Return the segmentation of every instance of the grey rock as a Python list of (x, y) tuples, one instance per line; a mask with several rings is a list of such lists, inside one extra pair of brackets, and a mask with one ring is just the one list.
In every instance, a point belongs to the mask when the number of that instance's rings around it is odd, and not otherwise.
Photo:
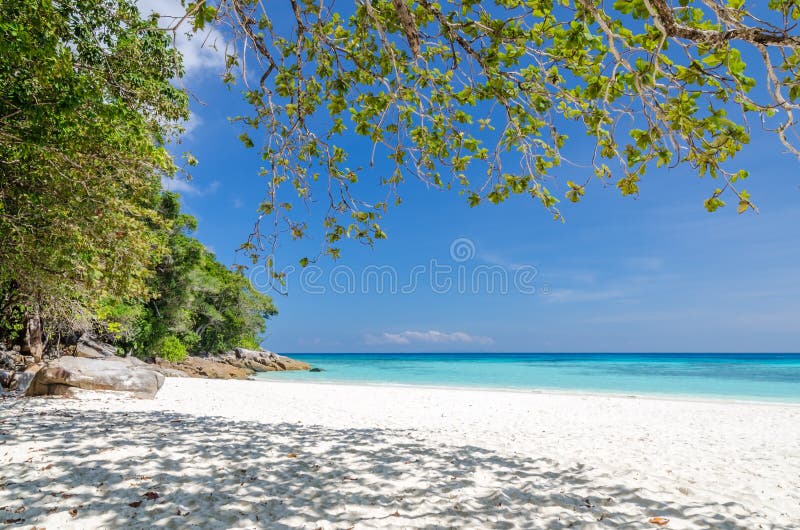
[(0, 351), (0, 369), (9, 370), (14, 370), (16, 364), (13, 356), (13, 352), (5, 351)]
[(77, 357), (99, 359), (97, 358), (115, 357), (117, 352), (116, 347), (102, 342), (98, 341), (89, 334), (84, 334), (78, 341), (75, 347), (75, 351), (74, 355)]
[(166, 377), (172, 377), (185, 378), (190, 376), (179, 369), (161, 366), (154, 364), (147, 364), (145, 368), (150, 369), (163, 375)]
[(24, 370), (26, 363), (25, 358), (20, 354), (14, 351), (0, 351), (0, 369), (11, 371), (19, 371)]
[(8, 370), (0, 369), (0, 390), (11, 390), (11, 385), (14, 378), (14, 372)]
[(128, 392), (138, 397), (153, 398), (163, 384), (165, 378), (161, 373), (146, 367), (146, 363), (133, 358), (109, 357), (100, 359), (73, 357), (63, 357), (48, 363), (37, 372), (25, 395), (31, 396), (73, 393), (63, 388), (64, 386), (88, 390), (107, 390)]
[(26, 393), (29, 387), (35, 376), (36, 372), (16, 372), (14, 380), (12, 383), (11, 390), (15, 390), (21, 393)]
[(309, 369), (309, 365), (303, 362), (299, 361), (268, 351), (262, 351), (250, 350), (242, 348), (236, 348), (236, 349), (220, 357), (220, 359), (232, 365), (247, 368), (257, 372), (270, 371), (299, 370), (305, 370)]

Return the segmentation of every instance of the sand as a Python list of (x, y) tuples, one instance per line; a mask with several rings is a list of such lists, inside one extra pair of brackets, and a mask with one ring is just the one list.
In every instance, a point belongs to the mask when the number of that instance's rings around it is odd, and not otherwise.
[(113, 393), (89, 393), (84, 399), (46, 398), (0, 401), (0, 527), (81, 528), (530, 528), (534, 529), (659, 528), (648, 520), (663, 516), (669, 529), (800, 529), (800, 406), (793, 405), (408, 387), (185, 379), (168, 379), (155, 400), (129, 399)]

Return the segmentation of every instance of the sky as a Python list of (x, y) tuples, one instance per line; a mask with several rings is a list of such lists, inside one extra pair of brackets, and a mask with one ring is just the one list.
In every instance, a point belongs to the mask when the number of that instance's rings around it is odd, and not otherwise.
[[(251, 271), (253, 282), (273, 296), (280, 313), (270, 321), (262, 346), (281, 353), (320, 352), (800, 352), (800, 177), (797, 160), (788, 155), (773, 136), (757, 132), (737, 160), (752, 173), (746, 185), (760, 213), (736, 215), (735, 204), (709, 215), (702, 203), (720, 183), (696, 177), (688, 167), (651, 173), (641, 182), (639, 198), (622, 198), (615, 187), (592, 183), (580, 204), (561, 203), (566, 222), (556, 222), (540, 204), (522, 196), (500, 204), (470, 208), (458, 193), (438, 191), (409, 180), (402, 189), (404, 203), (388, 212), (382, 225), (389, 237), (370, 248), (354, 242), (345, 243), (341, 261), (323, 260), (302, 272), (298, 266), (288, 276), (287, 295), (273, 292), (258, 269)], [(227, 265), (237, 261), (235, 250), (248, 236), (265, 191), (256, 154), (243, 148), (228, 118), (244, 111), (240, 88), (226, 89), (218, 79), (223, 57), (201, 46), (201, 39), (180, 39), (188, 71), (185, 83), (193, 92), (192, 113), (182, 145), (173, 147), (174, 152), (190, 151), (200, 160), (191, 182), (172, 180), (165, 185), (181, 194), (185, 210), (199, 219), (198, 239)], [(298, 257), (320, 245), (321, 225), (312, 225), (308, 242), (282, 242), (276, 258), (284, 265), (296, 264)], [(567, 177), (549, 185), (554, 193), (563, 197)], [(212, 29), (208, 41), (224, 46), (224, 35)]]

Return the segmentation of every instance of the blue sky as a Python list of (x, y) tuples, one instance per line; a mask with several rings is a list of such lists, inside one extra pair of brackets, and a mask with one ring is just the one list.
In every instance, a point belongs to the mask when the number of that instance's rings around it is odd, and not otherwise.
[[(639, 199), (623, 198), (615, 188), (592, 184), (580, 205), (562, 204), (566, 223), (555, 222), (541, 206), (524, 197), (471, 209), (457, 193), (434, 191), (410, 180), (402, 190), (404, 205), (390, 210), (382, 225), (390, 237), (370, 249), (355, 243), (345, 244), (340, 262), (320, 261), (319, 269), (289, 274), (288, 295), (273, 295), (280, 314), (271, 321), (263, 345), (277, 352), (382, 351), (615, 352), (753, 352), (798, 351), (800, 343), (800, 280), (797, 266), (800, 256), (800, 221), (798, 164), (772, 137), (757, 132), (738, 160), (752, 175), (747, 185), (761, 213), (738, 216), (733, 205), (714, 214), (705, 212), (702, 202), (720, 184), (693, 176), (690, 169), (653, 172), (642, 182)], [(225, 89), (216, 76), (221, 59), (192, 43), (182, 43), (191, 65), (186, 83), (203, 103), (195, 102), (187, 136), (178, 150), (189, 149), (200, 161), (191, 183), (173, 182), (169, 186), (181, 192), (185, 209), (199, 219), (197, 237), (225, 263), (233, 263), (235, 249), (246, 239), (265, 191), (256, 153), (244, 150), (227, 118), (244, 110), (238, 90)], [(286, 265), (320, 245), (321, 226), (312, 224), (310, 241), (280, 246), (278, 257)], [(568, 175), (550, 188), (563, 197)], [(439, 270), (439, 285), (432, 285), (433, 270)]]

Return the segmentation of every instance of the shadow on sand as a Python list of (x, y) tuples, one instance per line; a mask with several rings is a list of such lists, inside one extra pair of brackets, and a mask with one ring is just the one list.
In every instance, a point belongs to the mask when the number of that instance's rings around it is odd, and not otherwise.
[[(681, 528), (743, 530), (757, 527), (741, 505), (695, 503), (688, 495), (683, 505), (659, 501), (656, 495), (620, 486), (598, 486), (583, 467), (563, 468), (551, 460), (501, 454), (476, 446), (438, 446), (418, 438), (414, 430), (335, 429), (296, 424), (271, 424), (162, 412), (117, 412), (41, 409), (34, 406), (13, 406), (0, 413), (0, 526), (39, 527), (182, 528), (345, 528), (386, 527), (586, 529), (595, 528), (657, 528), (647, 521), (652, 516), (668, 517)], [(11, 459), (12, 451), (35, 441), (39, 449)]]

